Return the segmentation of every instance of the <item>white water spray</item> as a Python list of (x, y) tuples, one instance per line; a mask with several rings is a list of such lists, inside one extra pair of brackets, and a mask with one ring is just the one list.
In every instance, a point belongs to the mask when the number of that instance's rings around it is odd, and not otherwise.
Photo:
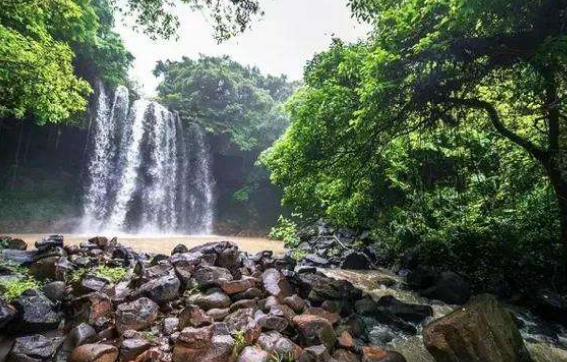
[(81, 232), (104, 232), (170, 234), (176, 233), (193, 234), (211, 234), (213, 227), (213, 183), (210, 155), (203, 130), (198, 125), (185, 125), (178, 116), (157, 103), (144, 100), (136, 100), (129, 110), (129, 91), (124, 87), (117, 88), (112, 104), (105, 90), (101, 85), (96, 105), (97, 109), (88, 170), (89, 181), (86, 191)]

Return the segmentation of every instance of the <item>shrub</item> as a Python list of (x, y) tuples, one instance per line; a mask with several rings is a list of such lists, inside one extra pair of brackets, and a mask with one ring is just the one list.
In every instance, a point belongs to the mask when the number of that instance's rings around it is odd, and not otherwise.
[(285, 241), (284, 242), (287, 247), (293, 247), (298, 245), (300, 241), (299, 237), (297, 235), (297, 226), (295, 222), (280, 215), (277, 225), (273, 227), (269, 235), (269, 236), (272, 239)]
[(121, 282), (125, 278), (127, 274), (127, 269), (120, 267), (110, 267), (102, 265), (95, 269), (95, 275), (111, 280), (114, 284)]
[(16, 277), (4, 280), (0, 280), (0, 291), (6, 301), (12, 301), (16, 299), (21, 295), (28, 289), (35, 289), (39, 288), (39, 283), (31, 277), (24, 276), (26, 277)]

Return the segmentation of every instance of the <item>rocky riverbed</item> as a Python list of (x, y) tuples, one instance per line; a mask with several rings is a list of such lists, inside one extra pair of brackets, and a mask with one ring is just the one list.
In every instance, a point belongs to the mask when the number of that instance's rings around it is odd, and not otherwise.
[[(249, 253), (240, 250), (236, 244), (228, 241), (206, 243), (190, 248), (181, 244), (167, 254), (137, 252), (113, 239), (96, 237), (78, 244), (67, 244), (59, 234), (40, 238), (31, 249), (23, 240), (6, 238), (1, 254), (0, 281), (4, 288), (0, 301), (0, 332), (6, 360), (16, 362), (69, 361), (73, 362), (156, 361), (244, 362), (327, 361), (361, 362), (476, 361), (567, 361), (565, 330), (558, 324), (544, 322), (525, 310), (504, 305), (491, 295), (470, 296), (453, 274), (445, 274), (417, 293), (409, 289), (406, 279), (387, 270), (352, 271), (299, 265), (289, 256), (279, 256), (270, 251)], [(38, 279), (18, 296), (5, 286)]]

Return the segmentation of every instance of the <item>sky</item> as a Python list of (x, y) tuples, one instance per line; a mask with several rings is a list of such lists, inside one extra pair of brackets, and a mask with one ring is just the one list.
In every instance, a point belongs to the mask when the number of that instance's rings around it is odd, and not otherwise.
[(346, 41), (354, 41), (364, 37), (370, 29), (369, 25), (359, 23), (352, 18), (345, 0), (259, 0), (266, 14), (253, 23), (251, 29), (228, 41), (218, 44), (213, 37), (211, 25), (200, 12), (194, 12), (186, 5), (179, 6), (176, 11), (180, 19), (179, 39), (153, 41), (147, 36), (134, 30), (122, 23), (117, 24), (117, 31), (123, 35), (127, 48), (136, 58), (130, 73), (133, 79), (137, 80), (146, 96), (154, 96), (159, 80), (151, 74), (157, 60), (177, 60), (184, 56), (196, 59), (200, 54), (220, 56), (226, 55), (243, 64), (258, 67), (263, 73), (275, 75), (286, 74), (290, 80), (301, 80), (304, 65), (316, 54), (328, 48), (334, 36)]

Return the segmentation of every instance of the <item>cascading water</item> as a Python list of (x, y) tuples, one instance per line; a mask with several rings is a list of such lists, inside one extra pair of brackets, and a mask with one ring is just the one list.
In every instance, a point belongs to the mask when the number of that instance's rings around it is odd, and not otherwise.
[(195, 124), (185, 126), (176, 113), (171, 112), (158, 103), (145, 100), (136, 100), (130, 109), (128, 91), (124, 86), (116, 89), (112, 103), (104, 88), (100, 85), (99, 96), (96, 103), (96, 114), (88, 167), (88, 185), (86, 191), (81, 232), (163, 233), (211, 234), (213, 226), (213, 183), (211, 167), (211, 159), (204, 132)]

